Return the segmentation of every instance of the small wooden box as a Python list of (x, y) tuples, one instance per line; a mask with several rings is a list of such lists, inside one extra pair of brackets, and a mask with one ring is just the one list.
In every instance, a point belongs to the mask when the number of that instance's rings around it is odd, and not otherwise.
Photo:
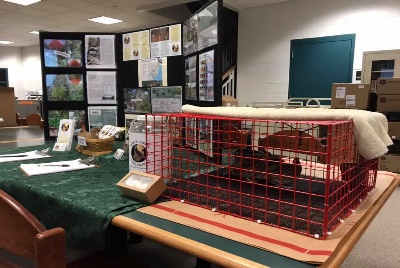
[(117, 183), (118, 189), (125, 195), (134, 198), (147, 203), (152, 203), (165, 191), (167, 187), (163, 179), (159, 176), (137, 171), (132, 170)]
[(100, 139), (94, 139), (86, 138), (86, 146), (78, 145), (77, 147), (77, 151), (82, 153), (83, 154), (94, 156), (98, 156), (111, 153), (113, 152), (113, 145), (115, 141), (115, 137), (110, 137), (112, 138)]

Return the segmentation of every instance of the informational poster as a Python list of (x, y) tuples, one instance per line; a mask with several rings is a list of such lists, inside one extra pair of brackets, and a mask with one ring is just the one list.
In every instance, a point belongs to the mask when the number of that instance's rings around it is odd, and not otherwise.
[(193, 56), (185, 58), (185, 99), (188, 100), (197, 100), (197, 76), (196, 72), (197, 68), (197, 58), (196, 56)]
[(151, 97), (150, 99), (151, 93), (149, 86), (148, 88), (124, 88), (124, 112), (127, 114), (132, 114), (130, 113), (136, 114), (151, 113)]
[(82, 67), (82, 40), (71, 40), (49, 39), (44, 39), (44, 57), (45, 67)]
[(146, 59), (138, 61), (138, 73), (139, 87), (167, 86), (167, 58), (157, 58), (155, 59)]
[(214, 50), (199, 54), (199, 100), (202, 101), (214, 101)]
[(48, 74), (45, 76), (46, 80), (47, 100), (50, 101), (84, 101), (83, 90), (83, 74)]
[(218, 43), (218, 19), (217, 15), (218, 11), (218, 2), (214, 2), (214, 3), (198, 13), (198, 27), (197, 31), (198, 47), (198, 51), (204, 48), (214, 45)]
[(152, 113), (180, 113), (182, 106), (182, 86), (169, 86), (167, 87), (151, 87), (151, 95)]
[(181, 24), (176, 24), (174, 25), (156, 28), (150, 30), (150, 42), (151, 56), (152, 58), (172, 56), (182, 55), (181, 45), (182, 41), (181, 34)]
[(103, 126), (108, 125), (117, 126), (117, 107), (115, 106), (89, 106), (88, 109), (89, 131), (93, 128), (100, 128), (100, 130)]
[(87, 94), (88, 104), (117, 104), (116, 75), (116, 71), (87, 71)]
[(137, 60), (142, 59), (150, 58), (150, 38), (149, 40), (150, 32), (148, 29), (143, 31), (128, 33), (122, 35), (123, 51), (123, 61)]
[(86, 35), (85, 38), (86, 65), (86, 68), (116, 68), (115, 57), (115, 35)]
[(186, 21), (183, 24), (183, 55), (186, 55), (185, 56), (198, 51), (197, 46), (198, 46), (197, 41), (197, 35), (198, 21), (197, 14), (195, 14)]

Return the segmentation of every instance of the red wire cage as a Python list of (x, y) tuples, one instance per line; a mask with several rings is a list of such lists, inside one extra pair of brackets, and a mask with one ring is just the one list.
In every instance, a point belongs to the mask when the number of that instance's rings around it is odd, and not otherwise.
[(148, 118), (147, 137), (147, 172), (162, 176), (168, 187), (163, 195), (172, 199), (264, 224), (288, 230), (305, 235), (325, 239), (348, 217), (375, 186), (377, 171), (377, 159), (366, 160), (358, 153), (353, 131), (354, 126), (352, 121), (295, 121), (250, 119), (192, 114), (167, 114), (156, 116), (162, 120)]

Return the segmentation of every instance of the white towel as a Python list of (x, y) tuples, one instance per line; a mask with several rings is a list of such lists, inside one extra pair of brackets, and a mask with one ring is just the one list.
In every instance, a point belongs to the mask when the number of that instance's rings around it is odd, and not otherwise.
[(301, 121), (352, 120), (354, 124), (354, 132), (358, 150), (363, 157), (368, 160), (376, 158), (385, 154), (388, 150), (387, 146), (394, 144), (388, 134), (388, 123), (386, 117), (380, 113), (361, 110), (345, 109), (332, 109), (310, 108), (285, 109), (273, 108), (230, 107), (200, 107), (189, 105), (184, 105), (181, 110), (185, 113), (189, 113), (220, 116), (227, 117), (274, 120), (297, 120)]

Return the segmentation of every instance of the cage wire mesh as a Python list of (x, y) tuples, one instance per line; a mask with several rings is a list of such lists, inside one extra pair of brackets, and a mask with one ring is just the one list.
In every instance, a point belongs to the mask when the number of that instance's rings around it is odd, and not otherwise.
[[(157, 126), (147, 126), (147, 172), (162, 176), (168, 187), (164, 193), (165, 197), (257, 222), (288, 230), (305, 235), (326, 239), (335, 229), (361, 202), (374, 187), (377, 173), (377, 159), (366, 160), (358, 154), (354, 138), (352, 121), (293, 121), (249, 119), (191, 114), (167, 114), (162, 116), (163, 120), (147, 120), (151, 124), (161, 124)], [(160, 131), (149, 131), (156, 128)]]

